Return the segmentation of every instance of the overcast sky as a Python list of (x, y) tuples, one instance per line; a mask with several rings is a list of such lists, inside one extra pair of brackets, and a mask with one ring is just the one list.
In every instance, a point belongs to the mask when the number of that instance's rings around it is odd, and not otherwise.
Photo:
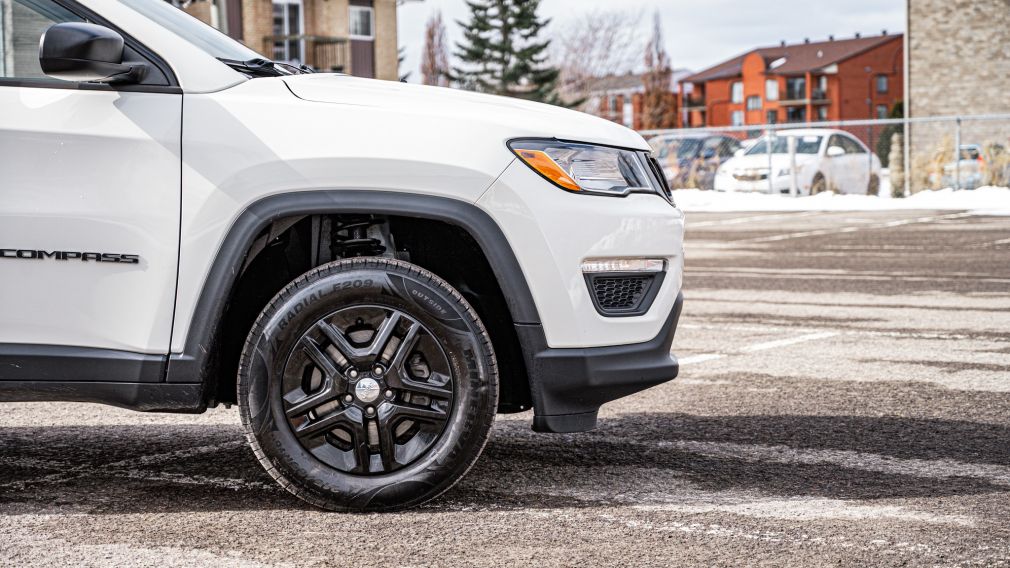
[[(661, 17), (668, 51), (676, 68), (686, 68), (697, 71), (755, 47), (773, 45), (780, 41), (799, 42), (808, 37), (814, 40), (833, 35), (837, 38), (851, 37), (855, 33), (878, 34), (885, 28), (890, 33), (903, 32), (905, 25), (905, 0), (704, 0), (542, 0), (540, 9), (543, 16), (550, 17), (554, 26), (561, 25), (574, 14), (593, 9), (618, 9), (643, 12), (643, 34), (647, 34), (652, 12), (658, 9)], [(419, 65), (425, 22), (433, 11), (441, 9), (446, 22), (451, 46), (461, 38), (460, 26), (454, 20), (467, 20), (468, 11), (463, 0), (410, 0), (399, 8), (399, 42), (406, 50), (407, 57), (402, 70), (411, 72), (410, 82), (420, 81)]]

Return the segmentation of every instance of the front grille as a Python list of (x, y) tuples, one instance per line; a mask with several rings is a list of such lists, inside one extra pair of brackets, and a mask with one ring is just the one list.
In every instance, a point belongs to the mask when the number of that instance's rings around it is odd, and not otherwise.
[(658, 283), (662, 278), (662, 273), (656, 274), (634, 274), (630, 273), (618, 274), (593, 273), (585, 275), (597, 310), (601, 315), (610, 316), (628, 316), (641, 315), (647, 312), (653, 301)]

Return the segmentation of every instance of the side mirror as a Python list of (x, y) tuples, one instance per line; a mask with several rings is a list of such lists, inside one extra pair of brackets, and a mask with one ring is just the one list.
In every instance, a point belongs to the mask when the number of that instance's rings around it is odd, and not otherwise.
[(845, 150), (838, 146), (830, 146), (827, 150), (827, 157), (837, 157), (841, 156), (845, 154)]
[(124, 38), (115, 31), (99, 25), (79, 22), (56, 23), (47, 29), (41, 39), (39, 57), (40, 65), (45, 75), (62, 80), (82, 82), (136, 82), (143, 67), (123, 64)]

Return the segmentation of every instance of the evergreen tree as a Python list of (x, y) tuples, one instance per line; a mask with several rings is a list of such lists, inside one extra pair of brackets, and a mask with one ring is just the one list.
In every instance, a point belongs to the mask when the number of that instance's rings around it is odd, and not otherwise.
[(470, 12), (470, 22), (458, 22), (464, 29), (464, 41), (457, 43), (456, 55), (462, 65), (453, 68), (452, 79), (457, 86), (471, 90), (556, 104), (562, 104), (556, 93), (559, 71), (548, 64), (548, 50), (551, 40), (541, 40), (540, 35), (550, 20), (538, 18), (537, 11), (541, 0), (465, 0)]

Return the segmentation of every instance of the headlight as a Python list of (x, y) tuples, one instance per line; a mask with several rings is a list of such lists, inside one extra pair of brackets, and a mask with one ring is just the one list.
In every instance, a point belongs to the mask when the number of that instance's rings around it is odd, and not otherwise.
[(545, 140), (520, 139), (509, 142), (509, 147), (517, 157), (547, 180), (567, 191), (602, 195), (623, 196), (635, 191), (662, 194), (653, 177), (648, 174), (649, 167), (645, 153), (592, 145)]

